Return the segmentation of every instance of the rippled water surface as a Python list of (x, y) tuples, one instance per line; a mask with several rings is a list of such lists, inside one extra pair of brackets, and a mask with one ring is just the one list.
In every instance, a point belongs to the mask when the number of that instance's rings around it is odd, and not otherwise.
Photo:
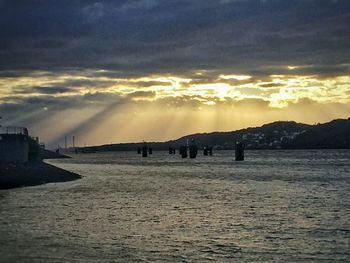
[(142, 158), (134, 153), (108, 153), (77, 155), (67, 160), (51, 160), (49, 163), (83, 175), (82, 180), (0, 191), (0, 262), (262, 262), (350, 262), (350, 151), (246, 151), (246, 161), (239, 163), (233, 162), (233, 152), (216, 152), (213, 157), (200, 156), (194, 160), (182, 160), (178, 155), (170, 156), (164, 152), (156, 152), (149, 158)]

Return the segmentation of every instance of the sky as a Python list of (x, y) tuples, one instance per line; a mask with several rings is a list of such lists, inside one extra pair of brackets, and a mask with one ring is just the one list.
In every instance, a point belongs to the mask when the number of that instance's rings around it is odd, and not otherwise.
[(275, 121), (294, 121), (312, 124), (350, 116), (350, 1), (346, 0), (116, 0), (105, 1), (74, 0), (0, 0), (0, 125), (28, 126), (30, 134), (37, 136), (49, 146), (63, 145), (64, 136), (74, 137), (79, 146), (141, 141), (163, 141), (180, 137), (187, 134), (217, 131), (227, 131), (256, 126)]

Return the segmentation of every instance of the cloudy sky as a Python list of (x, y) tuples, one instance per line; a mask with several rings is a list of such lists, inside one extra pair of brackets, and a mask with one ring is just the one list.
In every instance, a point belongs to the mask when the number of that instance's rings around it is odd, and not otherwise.
[(346, 0), (117, 0), (110, 1), (70, 0), (0, 0), (0, 113), (2, 125), (28, 126), (31, 134), (38, 136), (49, 145), (62, 144), (64, 136), (75, 135), (77, 143), (81, 145), (152, 140), (159, 141), (176, 138), (189, 133), (233, 130), (280, 120), (291, 120), (308, 123), (325, 122), (335, 118), (350, 118), (350, 1)]

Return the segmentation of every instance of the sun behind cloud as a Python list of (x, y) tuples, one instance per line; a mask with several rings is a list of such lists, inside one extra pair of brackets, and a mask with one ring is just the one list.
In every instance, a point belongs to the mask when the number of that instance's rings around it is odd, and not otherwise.
[(328, 121), (335, 118), (348, 117), (350, 97), (349, 23), (350, 1), (315, 0), (237, 1), (209, 1), (187, 0), (159, 1), (81, 1), (68, 5), (63, 1), (19, 1), (1, 0), (0, 5), (0, 25), (2, 29), (0, 45), (0, 114), (3, 124), (27, 126), (33, 133), (49, 144), (58, 145), (67, 134), (76, 135), (78, 141), (92, 144), (141, 140), (166, 140), (194, 132), (205, 132), (237, 129), (279, 120), (291, 120), (309, 123)]

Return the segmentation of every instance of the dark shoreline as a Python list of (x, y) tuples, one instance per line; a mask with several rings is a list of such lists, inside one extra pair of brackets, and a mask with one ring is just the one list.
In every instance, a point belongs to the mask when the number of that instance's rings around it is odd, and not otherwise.
[(25, 164), (0, 163), (0, 189), (9, 189), (19, 187), (30, 186), (34, 186), (48, 183), (63, 182), (71, 181), (76, 180), (81, 178), (81, 176), (77, 174), (67, 171), (49, 164), (42, 162), (30, 162)]

